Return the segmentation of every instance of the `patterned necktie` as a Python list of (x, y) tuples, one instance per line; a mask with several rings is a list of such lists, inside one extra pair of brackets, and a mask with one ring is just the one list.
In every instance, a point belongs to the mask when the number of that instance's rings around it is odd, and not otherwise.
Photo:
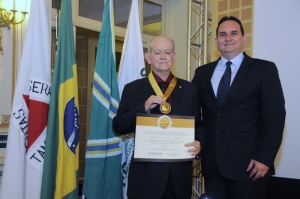
[(217, 100), (219, 104), (220, 108), (222, 106), (224, 102), (230, 87), (231, 75), (231, 69), (230, 65), (233, 63), (229, 61), (226, 64), (226, 69), (220, 81), (217, 92)]

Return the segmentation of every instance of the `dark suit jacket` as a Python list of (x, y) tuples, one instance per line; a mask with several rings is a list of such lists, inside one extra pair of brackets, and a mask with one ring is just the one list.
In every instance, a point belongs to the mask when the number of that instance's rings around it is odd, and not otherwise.
[[(160, 199), (162, 196), (165, 190), (169, 173), (170, 173), (177, 198), (184, 199), (190, 199), (191, 195), (192, 177), (192, 161), (172, 163), (137, 162), (131, 161), (129, 171), (127, 195), (131, 198), (144, 199)], [(113, 127), (117, 134), (127, 134), (135, 131), (137, 113), (145, 113), (145, 101), (152, 95), (156, 95), (150, 84), (148, 78), (137, 80), (127, 84), (124, 88), (117, 115), (113, 120)], [(195, 122), (196, 126), (195, 135), (195, 139), (201, 141), (204, 135), (203, 130), (201, 131), (199, 114), (200, 115), (199, 97), (196, 86), (184, 80), (177, 78), (177, 84), (172, 94), (172, 107), (170, 115), (195, 116)], [(150, 110), (150, 114), (161, 114), (158, 107)]]
[(249, 174), (246, 170), (251, 159), (253, 159), (270, 167), (267, 177), (275, 173), (273, 163), (281, 143), (285, 119), (285, 112), (283, 92), (279, 78), (277, 69), (274, 63), (263, 60), (251, 58), (244, 53), (245, 57), (232, 83), (226, 99), (222, 107), (218, 107), (216, 99), (211, 82), (211, 78), (218, 61), (213, 62), (197, 68), (194, 78), (192, 81), (198, 88), (200, 99), (200, 105), (202, 109), (203, 123), (206, 134), (205, 148), (202, 151), (201, 159), (203, 176), (206, 178), (210, 177), (217, 166), (223, 177), (234, 180), (249, 180)]

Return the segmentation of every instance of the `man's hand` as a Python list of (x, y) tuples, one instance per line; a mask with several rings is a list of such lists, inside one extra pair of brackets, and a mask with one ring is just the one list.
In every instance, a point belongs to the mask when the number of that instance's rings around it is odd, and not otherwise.
[(159, 96), (151, 95), (147, 100), (145, 103), (145, 112), (147, 112), (151, 109), (152, 109), (157, 106), (166, 102), (163, 98)]
[(192, 154), (192, 156), (196, 156), (200, 153), (201, 147), (201, 146), (200, 142), (196, 140), (196, 141), (189, 143), (185, 144), (186, 147), (193, 146), (195, 147), (189, 149), (188, 152), (192, 152), (191, 156)]
[(250, 171), (251, 170), (249, 177), (250, 178), (252, 178), (254, 175), (253, 181), (254, 181), (265, 176), (266, 172), (267, 173), (269, 169), (269, 167), (259, 162), (254, 160), (255, 159), (251, 159), (251, 160), (246, 171)]

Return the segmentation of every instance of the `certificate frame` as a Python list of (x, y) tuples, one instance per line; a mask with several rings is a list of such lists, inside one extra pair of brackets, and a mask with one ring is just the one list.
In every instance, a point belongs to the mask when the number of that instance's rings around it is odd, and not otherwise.
[(137, 114), (136, 123), (135, 140), (133, 160), (137, 162), (180, 162), (189, 161), (193, 160), (195, 156), (191, 156), (191, 152), (187, 152), (190, 147), (185, 147), (184, 144), (195, 141), (195, 123), (194, 116), (165, 115), (155, 114), (144, 114), (140, 113)]

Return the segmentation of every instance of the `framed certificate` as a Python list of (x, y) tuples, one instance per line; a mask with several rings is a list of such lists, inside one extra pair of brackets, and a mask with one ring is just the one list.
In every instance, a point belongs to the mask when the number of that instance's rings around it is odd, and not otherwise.
[(195, 139), (195, 128), (194, 130), (195, 122), (193, 116), (162, 115), (150, 114), (137, 114), (135, 138), (134, 161), (155, 162), (174, 162), (189, 161), (195, 158), (188, 151), (189, 147), (183, 146), (187, 143), (193, 142)]

